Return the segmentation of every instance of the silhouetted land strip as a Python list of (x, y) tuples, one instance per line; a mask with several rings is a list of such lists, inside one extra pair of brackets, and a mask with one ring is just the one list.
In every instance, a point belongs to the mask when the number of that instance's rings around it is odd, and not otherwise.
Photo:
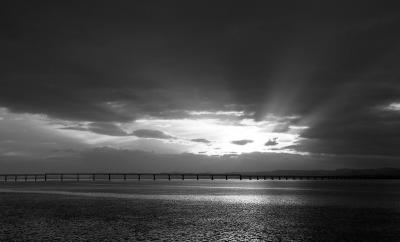
[(141, 179), (152, 180), (166, 179), (169, 180), (183, 180), (187, 179), (196, 180), (205, 179), (214, 180), (218, 179), (231, 180), (291, 180), (307, 180), (358, 179), (400, 179), (400, 175), (396, 174), (385, 175), (381, 174), (377, 175), (364, 175), (366, 174), (358, 175), (272, 175), (258, 174), (260, 175), (250, 174), (224, 173), (38, 173), (34, 174), (0, 174), (0, 181), (7, 182), (38, 182), (57, 181), (61, 182), (66, 181), (114, 181), (143, 180)]

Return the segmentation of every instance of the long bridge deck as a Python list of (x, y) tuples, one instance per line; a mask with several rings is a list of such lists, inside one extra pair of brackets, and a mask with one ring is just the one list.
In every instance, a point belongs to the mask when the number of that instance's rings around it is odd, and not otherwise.
[(39, 182), (56, 181), (60, 182), (67, 181), (73, 181), (77, 182), (82, 181), (114, 181), (143, 180), (143, 179), (150, 180), (157, 180), (161, 179), (168, 180), (184, 180), (188, 179), (195, 180), (205, 179), (212, 180), (233, 180), (231, 179), (240, 180), (306, 180), (351, 179), (400, 179), (400, 176), (382, 175), (377, 175), (369, 176), (365, 175), (345, 176), (321, 175), (263, 175), (228, 173), (36, 173), (34, 174), (0, 174), (0, 182)]

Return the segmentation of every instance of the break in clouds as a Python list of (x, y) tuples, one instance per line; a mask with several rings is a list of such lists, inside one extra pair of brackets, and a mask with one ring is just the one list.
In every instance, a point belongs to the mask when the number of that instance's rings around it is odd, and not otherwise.
[[(119, 150), (137, 150), (162, 154), (203, 154), (207, 156), (251, 153), (319, 156), (360, 157), (397, 160), (400, 155), (400, 74), (398, 57), (400, 53), (400, 19), (395, 8), (365, 2), (344, 8), (339, 4), (318, 6), (296, 3), (292, 5), (257, 1), (245, 7), (237, 7), (244, 3), (200, 1), (196, 4), (179, 3), (180, 8), (170, 7), (172, 3), (160, 1), (156, 4), (146, 1), (121, 4), (117, 2), (72, 5), (32, 2), (6, 4), (1, 18), (3, 32), (0, 42), (1, 46), (0, 131), (0, 157), (39, 157), (76, 155), (84, 149), (89, 150), (104, 147)], [(76, 152), (52, 152), (66, 146)], [(28, 146), (28, 136), (37, 141), (34, 145)]]

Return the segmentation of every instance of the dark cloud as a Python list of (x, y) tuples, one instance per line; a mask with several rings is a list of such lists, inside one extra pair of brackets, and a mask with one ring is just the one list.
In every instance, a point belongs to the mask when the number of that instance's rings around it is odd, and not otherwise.
[(277, 140), (276, 142), (277, 138), (275, 138), (273, 139), (268, 140), (265, 144), (265, 146), (274, 146), (278, 144)]
[(254, 141), (252, 140), (245, 139), (243, 140), (239, 140), (231, 141), (232, 144), (239, 145), (245, 145), (249, 143), (251, 143)]
[(288, 132), (290, 129), (290, 124), (288, 123), (282, 123), (284, 124), (279, 124), (274, 127), (272, 131), (274, 132), (285, 133), (283, 132)]
[(91, 123), (88, 129), (93, 132), (106, 135), (113, 136), (128, 136), (129, 134), (116, 125), (115, 124), (107, 123)]
[[(142, 138), (165, 139), (172, 139), (176, 138), (163, 132), (158, 130), (146, 129), (140, 129), (136, 130), (131, 133), (129, 133), (123, 130), (117, 125), (110, 123), (106, 123), (92, 122), (94, 123), (90, 123), (87, 127), (79, 126), (73, 126), (62, 128), (64, 129), (68, 129), (84, 131), (88, 131), (99, 134), (113, 136), (134, 136)], [(200, 142), (202, 141), (198, 141), (196, 142)]]
[(112, 123), (102, 122), (93, 122), (87, 125), (87, 127), (82, 125), (78, 126), (70, 126), (64, 127), (61, 129), (66, 129), (84, 131), (88, 131), (99, 134), (113, 136), (127, 136), (132, 135), (126, 132), (116, 125)]
[[(302, 125), (310, 127), (301, 135), (304, 139), (295, 149), (319, 153), (400, 156), (399, 138), (400, 123), (396, 117), (371, 111), (375, 107), (398, 101), (400, 96), (399, 71), (400, 41), (400, 21), (396, 7), (386, 3), (358, 1), (347, 3), (282, 3), (219, 1), (181, 2), (174, 7), (169, 3), (148, 1), (136, 2), (90, 3), (11, 1), (3, 6), (0, 24), (2, 28), (1, 49), (0, 104), (13, 112), (44, 114), (61, 119), (93, 122), (92, 132), (122, 136), (124, 132), (113, 126), (113, 122), (125, 122), (146, 116), (169, 118), (187, 117), (187, 110), (244, 110), (247, 118), (262, 120), (267, 113), (282, 116), (300, 116), (289, 125)], [(289, 126), (285, 124), (275, 128), (275, 132), (290, 132)]]
[(132, 135), (134, 135), (138, 137), (145, 138), (166, 139), (173, 139), (174, 137), (164, 133), (164, 132), (158, 130), (144, 129), (140, 129), (132, 132)]
[(84, 131), (88, 131), (88, 128), (83, 126), (65, 126), (67, 127), (63, 127), (59, 129), (70, 130)]
[(206, 139), (200, 138), (196, 138), (198, 139), (191, 139), (192, 142), (206, 143), (207, 144), (211, 142), (212, 141), (210, 141)]

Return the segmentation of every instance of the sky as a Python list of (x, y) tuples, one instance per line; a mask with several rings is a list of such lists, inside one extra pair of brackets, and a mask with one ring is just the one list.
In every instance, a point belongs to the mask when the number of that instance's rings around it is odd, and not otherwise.
[(359, 1), (159, 1), (3, 1), (1, 10), (0, 135), (0, 172), (51, 171), (261, 171), (279, 169), (322, 169), (400, 167), (400, 13), (387, 2)]

